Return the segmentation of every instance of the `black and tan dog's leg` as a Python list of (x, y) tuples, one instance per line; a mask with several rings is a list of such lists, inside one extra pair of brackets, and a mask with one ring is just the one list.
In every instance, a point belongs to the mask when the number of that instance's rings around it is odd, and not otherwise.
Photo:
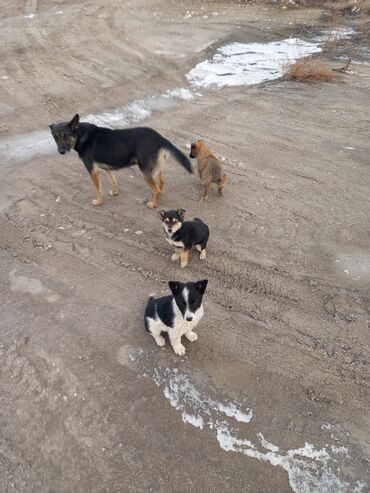
[(108, 193), (112, 196), (115, 196), (119, 194), (119, 189), (117, 181), (113, 171), (109, 170), (107, 172), (109, 181), (111, 185), (111, 191)]
[(161, 192), (162, 192), (164, 184), (164, 181), (162, 171), (161, 171), (159, 175), (159, 188)]
[(158, 205), (160, 195), (161, 191), (158, 185), (155, 180), (151, 177), (144, 175), (144, 178), (149, 187), (151, 188), (152, 192), (152, 200), (149, 202), (147, 204), (149, 208), (156, 208)]
[(180, 264), (181, 268), (185, 268), (188, 265), (189, 251), (184, 250), (181, 252), (180, 259)]
[(173, 261), (177, 261), (181, 256), (183, 250), (184, 249), (175, 247), (175, 253), (171, 256), (171, 260)]
[(93, 182), (96, 192), (96, 199), (93, 200), (93, 205), (97, 206), (102, 204), (104, 200), (104, 196), (101, 189), (101, 185), (100, 181), (99, 170), (97, 167), (93, 167), (93, 168), (90, 173), (91, 178)]

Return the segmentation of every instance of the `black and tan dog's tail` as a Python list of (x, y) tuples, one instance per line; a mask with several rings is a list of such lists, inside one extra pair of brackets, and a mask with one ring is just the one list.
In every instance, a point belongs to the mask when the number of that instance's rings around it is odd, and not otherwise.
[(178, 148), (174, 146), (171, 142), (164, 138), (162, 138), (161, 145), (162, 148), (168, 151), (172, 155), (174, 159), (180, 163), (189, 173), (193, 173), (193, 170), (190, 161)]

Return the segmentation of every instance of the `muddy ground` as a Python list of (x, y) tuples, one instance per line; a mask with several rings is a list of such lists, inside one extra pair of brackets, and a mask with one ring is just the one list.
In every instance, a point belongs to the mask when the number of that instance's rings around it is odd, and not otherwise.
[[(167, 163), (162, 208), (185, 208), (189, 216), (201, 216), (211, 227), (208, 259), (201, 263), (194, 254), (186, 271), (173, 264), (157, 213), (145, 207), (150, 193), (136, 167), (118, 173), (121, 195), (110, 198), (105, 180), (106, 202), (99, 208), (93, 207), (94, 189), (76, 153), (35, 155), (30, 145), (17, 159), (3, 152), (0, 168), (1, 317), (0, 322), (0, 491), (5, 492), (207, 492), (370, 491), (370, 379), (369, 342), (370, 320), (369, 180), (370, 60), (365, 42), (353, 40), (336, 49), (353, 57), (352, 71), (331, 84), (306, 85), (278, 80), (255, 87), (203, 89), (192, 99), (157, 109), (145, 121), (185, 150), (193, 137), (202, 137), (223, 161), (230, 180), (223, 199), (212, 193), (206, 206), (200, 202), (199, 178), (187, 174), (173, 160)], [(0, 141), (21, 147), (27, 133), (46, 129), (51, 122), (103, 111), (179, 87), (190, 87), (184, 75), (225, 41), (271, 41), (300, 30), (306, 36), (323, 27), (322, 11), (243, 6), (233, 2), (60, 0), (3, 1), (0, 17)], [(209, 278), (204, 318), (198, 328), (199, 341), (186, 344), (186, 357), (176, 357), (169, 346), (160, 349), (143, 329), (143, 310), (149, 292), (168, 293), (168, 280), (192, 280)], [(201, 412), (189, 396), (171, 399), (169, 372), (177, 368), (204, 397)], [(211, 398), (219, 402), (232, 400), (254, 412), (250, 423), (240, 423), (207, 408)], [(306, 446), (328, 454), (322, 459), (297, 451), (295, 469), (286, 465), (289, 452)], [(239, 442), (228, 448), (214, 429), (228, 422)], [(209, 424), (202, 429), (185, 422), (190, 412), (208, 414)], [(339, 56), (328, 61), (335, 67), (343, 65)], [(356, 18), (344, 22), (356, 28)], [(182, 391), (172, 387), (172, 396)]]

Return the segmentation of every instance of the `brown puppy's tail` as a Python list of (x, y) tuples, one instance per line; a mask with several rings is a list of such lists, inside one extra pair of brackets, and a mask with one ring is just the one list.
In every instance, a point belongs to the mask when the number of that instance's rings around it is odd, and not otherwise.
[(190, 161), (178, 148), (174, 146), (171, 142), (164, 138), (162, 138), (161, 141), (161, 147), (166, 150), (170, 152), (170, 153), (176, 161), (184, 167), (189, 173), (193, 173), (193, 170)]

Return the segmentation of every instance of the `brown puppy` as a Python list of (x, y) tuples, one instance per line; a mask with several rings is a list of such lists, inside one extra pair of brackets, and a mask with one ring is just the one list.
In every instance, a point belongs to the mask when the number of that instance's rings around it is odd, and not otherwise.
[(209, 188), (212, 183), (216, 183), (218, 187), (218, 191), (219, 195), (223, 196), (223, 189), (227, 179), (221, 164), (206, 146), (203, 140), (198, 140), (191, 144), (191, 150), (189, 156), (192, 158), (197, 158), (197, 166), (202, 188), (202, 196), (203, 200), (207, 200)]

